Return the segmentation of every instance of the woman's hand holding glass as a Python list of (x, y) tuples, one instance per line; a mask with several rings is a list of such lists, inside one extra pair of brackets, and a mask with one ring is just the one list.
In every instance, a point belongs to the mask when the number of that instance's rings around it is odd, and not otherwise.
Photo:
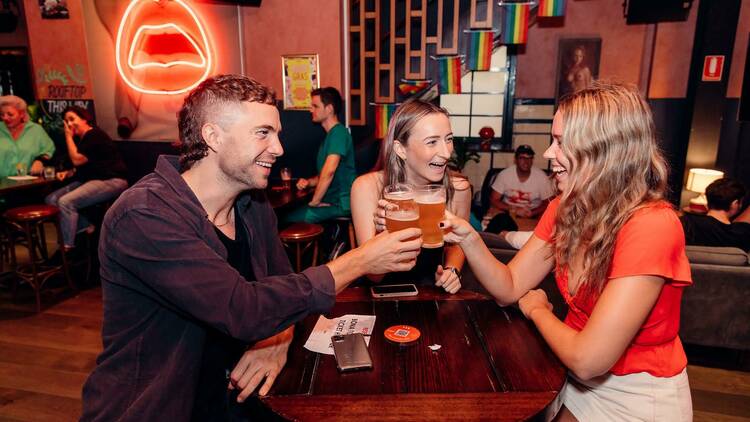
[(380, 233), (386, 229), (386, 208), (396, 208), (396, 205), (391, 203), (384, 199), (380, 199), (378, 202), (378, 206), (373, 216), (376, 233)]
[(478, 234), (469, 223), (468, 221), (458, 217), (446, 209), (446, 219), (440, 222), (440, 226), (444, 233), (444, 238), (446, 242), (460, 245), (473, 236), (478, 236)]

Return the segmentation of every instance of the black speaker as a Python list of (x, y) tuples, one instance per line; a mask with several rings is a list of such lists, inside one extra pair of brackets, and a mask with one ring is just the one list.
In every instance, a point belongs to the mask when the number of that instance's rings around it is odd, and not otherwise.
[(738, 121), (750, 121), (750, 44), (748, 44), (748, 49), (746, 53), (746, 62), (743, 79), (741, 93), (738, 116)]
[(640, 24), (664, 22), (686, 21), (693, 1), (694, 0), (625, 0), (624, 6), (626, 19), (626, 24)]

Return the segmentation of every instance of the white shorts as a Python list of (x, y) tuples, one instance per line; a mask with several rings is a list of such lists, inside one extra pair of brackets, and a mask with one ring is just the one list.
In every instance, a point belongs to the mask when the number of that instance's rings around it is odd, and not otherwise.
[(581, 422), (592, 421), (668, 421), (673, 422), (692, 421), (693, 417), (691, 397), (687, 373), (685, 369), (679, 374), (669, 378), (657, 377), (644, 372), (619, 376), (608, 374), (585, 381), (579, 379), (570, 373), (559, 395), (547, 409), (546, 420), (552, 420), (563, 405)]

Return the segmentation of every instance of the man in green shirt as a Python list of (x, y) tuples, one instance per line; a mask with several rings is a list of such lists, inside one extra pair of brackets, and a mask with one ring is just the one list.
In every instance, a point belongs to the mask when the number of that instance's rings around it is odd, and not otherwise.
[(338, 91), (332, 86), (311, 91), (311, 113), (313, 122), (321, 124), (327, 134), (318, 152), (316, 166), (319, 174), (309, 179), (301, 178), (297, 183), (297, 189), (315, 188), (313, 196), (308, 205), (292, 211), (284, 218), (288, 222), (304, 222), (315, 223), (337, 217), (350, 215), (350, 189), (356, 175), (353, 144), (351, 136), (345, 126), (340, 123), (337, 116), (342, 106), (342, 98)]

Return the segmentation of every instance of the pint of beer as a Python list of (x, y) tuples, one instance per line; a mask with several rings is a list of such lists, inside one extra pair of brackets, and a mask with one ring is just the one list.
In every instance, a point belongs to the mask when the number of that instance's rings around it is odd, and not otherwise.
[(413, 189), (410, 185), (397, 183), (399, 184), (390, 185), (385, 187), (383, 195), (383, 198), (389, 202), (399, 206), (403, 204), (414, 204), (414, 200), (415, 194)]
[(445, 210), (446, 194), (444, 186), (436, 184), (433, 184), (417, 189), (415, 199), (419, 209), (419, 225), (422, 231), (423, 248), (437, 248), (443, 246), (443, 233), (438, 224), (445, 218)]
[(394, 184), (386, 187), (384, 191), (384, 199), (395, 205), (395, 208), (386, 208), (386, 228), (390, 233), (408, 228), (419, 228), (419, 210), (414, 199), (414, 191), (409, 185), (401, 184)]

